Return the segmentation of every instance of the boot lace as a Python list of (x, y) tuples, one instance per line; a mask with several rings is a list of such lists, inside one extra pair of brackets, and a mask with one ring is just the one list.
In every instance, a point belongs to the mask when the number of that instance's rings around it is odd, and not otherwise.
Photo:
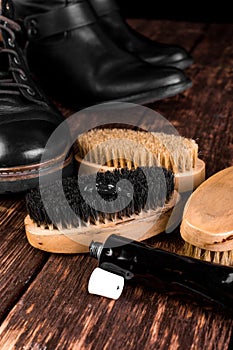
[[(5, 38), (2, 38), (3, 42), (3, 46), (0, 46), (0, 54), (8, 54), (9, 58), (10, 56), (14, 62), (13, 66), (10, 62), (8, 66), (7, 72), (0, 75), (0, 93), (13, 94), (20, 94), (20, 89), (25, 89), (29, 95), (34, 96), (35, 92), (31, 87), (31, 86), (26, 83), (28, 79), (27, 75), (21, 65), (21, 59), (19, 56), (19, 54), (15, 48), (16, 46), (16, 37), (15, 33), (21, 31), (20, 25), (12, 20), (4, 16), (0, 15), (0, 31)], [(13, 74), (18, 74), (19, 78), (17, 82)], [(8, 40), (8, 45), (4, 45), (4, 40)], [(0, 71), (2, 70), (0, 66)]]

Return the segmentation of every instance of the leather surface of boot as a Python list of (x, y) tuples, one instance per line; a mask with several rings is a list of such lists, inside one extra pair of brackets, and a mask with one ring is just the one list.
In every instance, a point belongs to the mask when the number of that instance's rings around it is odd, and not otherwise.
[[(38, 185), (39, 175), (40, 173), (44, 179), (60, 169), (68, 173), (72, 168), (72, 156), (68, 145), (70, 134), (67, 126), (64, 127), (64, 133), (61, 138), (57, 142), (56, 147), (48, 147), (45, 153), (45, 147), (50, 136), (53, 132), (65, 120), (62, 116), (47, 100), (41, 91), (32, 79), (27, 67), (27, 63), (23, 56), (19, 43), (21, 35), (21, 29), (19, 25), (12, 20), (12, 9), (8, 3), (3, 0), (2, 7), (2, 15), (0, 15), (0, 194), (20, 192), (27, 190)], [(45, 159), (41, 162), (42, 155)]]
[(186, 68), (193, 63), (193, 60), (184, 48), (178, 46), (161, 43), (153, 41), (137, 32), (128, 25), (121, 15), (119, 8), (117, 5), (115, 0), (88, 0), (93, 7), (104, 29), (116, 44), (120, 47), (140, 57), (142, 60), (154, 65), (162, 65), (173, 66), (182, 69)]
[(27, 53), (30, 68), (37, 76), (47, 92), (57, 98), (68, 106), (77, 109), (105, 102), (112, 101), (132, 102), (142, 104), (172, 96), (185, 90), (191, 86), (191, 82), (182, 71), (169, 67), (155, 67), (142, 61), (133, 55), (121, 49), (104, 33), (92, 8), (88, 1), (73, 1), (55, 0), (51, 1), (39, 0), (15, 0), (17, 17), (23, 21), (28, 35), (29, 42)]

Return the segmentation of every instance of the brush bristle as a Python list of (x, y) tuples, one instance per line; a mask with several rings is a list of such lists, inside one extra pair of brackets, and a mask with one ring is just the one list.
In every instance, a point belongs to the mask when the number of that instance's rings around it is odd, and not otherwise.
[(216, 263), (229, 266), (233, 266), (233, 252), (232, 250), (228, 251), (212, 251), (203, 249), (195, 246), (186, 242), (185, 241), (184, 248), (184, 254), (188, 256), (202, 260), (209, 262)]
[(198, 145), (194, 140), (175, 135), (166, 134), (115, 128), (116, 129), (102, 129), (92, 130), (79, 136), (77, 140), (77, 153), (79, 157), (93, 163), (104, 165), (111, 167), (120, 168), (126, 167), (131, 168), (135, 168), (138, 166), (155, 166), (164, 167), (171, 170), (175, 173), (189, 171), (195, 168), (198, 156)]
[[(169, 200), (174, 190), (174, 176), (172, 172), (162, 168), (156, 167), (147, 167), (134, 170), (122, 169), (113, 171), (101, 172), (95, 174), (69, 178), (58, 181), (46, 187), (31, 190), (26, 196), (26, 204), (30, 218), (39, 226), (47, 229), (81, 227), (85, 225), (104, 223), (111, 221), (120, 220), (124, 217), (130, 217), (133, 213), (138, 215), (143, 211), (154, 210), (164, 206)], [(114, 207), (116, 198), (120, 200), (120, 210), (115, 211)], [(66, 200), (62, 198), (59, 191), (62, 185)], [(63, 211), (67, 206), (67, 201), (69, 206), (73, 210)], [(47, 208), (51, 214), (52, 211), (52, 220), (48, 217)], [(100, 196), (100, 197), (96, 197), (96, 190)], [(82, 198), (84, 192), (86, 201)], [(42, 202), (42, 197), (47, 199)], [(98, 199), (101, 197), (103, 201)]]

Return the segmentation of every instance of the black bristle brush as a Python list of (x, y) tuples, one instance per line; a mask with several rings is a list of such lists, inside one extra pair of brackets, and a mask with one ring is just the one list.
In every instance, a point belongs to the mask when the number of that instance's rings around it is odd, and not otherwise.
[[(159, 167), (144, 167), (133, 170), (121, 169), (76, 177), (59, 180), (48, 186), (31, 190), (26, 196), (28, 215), (25, 220), (25, 227), (28, 240), (32, 246), (46, 251), (60, 253), (77, 253), (88, 252), (89, 244), (93, 239), (103, 241), (110, 235), (114, 233), (138, 240), (143, 240), (164, 231), (166, 227), (173, 208), (178, 201), (179, 195), (174, 189), (174, 174), (169, 170)], [(65, 196), (59, 193), (62, 185)]]

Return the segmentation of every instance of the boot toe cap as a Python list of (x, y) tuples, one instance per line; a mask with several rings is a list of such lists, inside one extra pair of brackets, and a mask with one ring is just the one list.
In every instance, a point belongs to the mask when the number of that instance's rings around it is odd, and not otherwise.
[(46, 145), (48, 140), (56, 128), (55, 125), (47, 121), (35, 120), (29, 121), (16, 121), (3, 124), (0, 129), (0, 168), (14, 168), (22, 166), (28, 166), (38, 164), (40, 164), (42, 156), (46, 154), (45, 161), (57, 158), (62, 154), (66, 148), (67, 141), (66, 137), (58, 139), (46, 148)]
[(192, 64), (193, 63), (193, 59), (189, 54), (184, 48), (177, 46), (165, 45), (158, 48), (157, 47), (155, 52), (152, 50), (147, 52), (141, 53), (140, 58), (145, 61), (151, 64), (156, 65), (163, 65), (176, 67), (182, 69), (186, 68)]

